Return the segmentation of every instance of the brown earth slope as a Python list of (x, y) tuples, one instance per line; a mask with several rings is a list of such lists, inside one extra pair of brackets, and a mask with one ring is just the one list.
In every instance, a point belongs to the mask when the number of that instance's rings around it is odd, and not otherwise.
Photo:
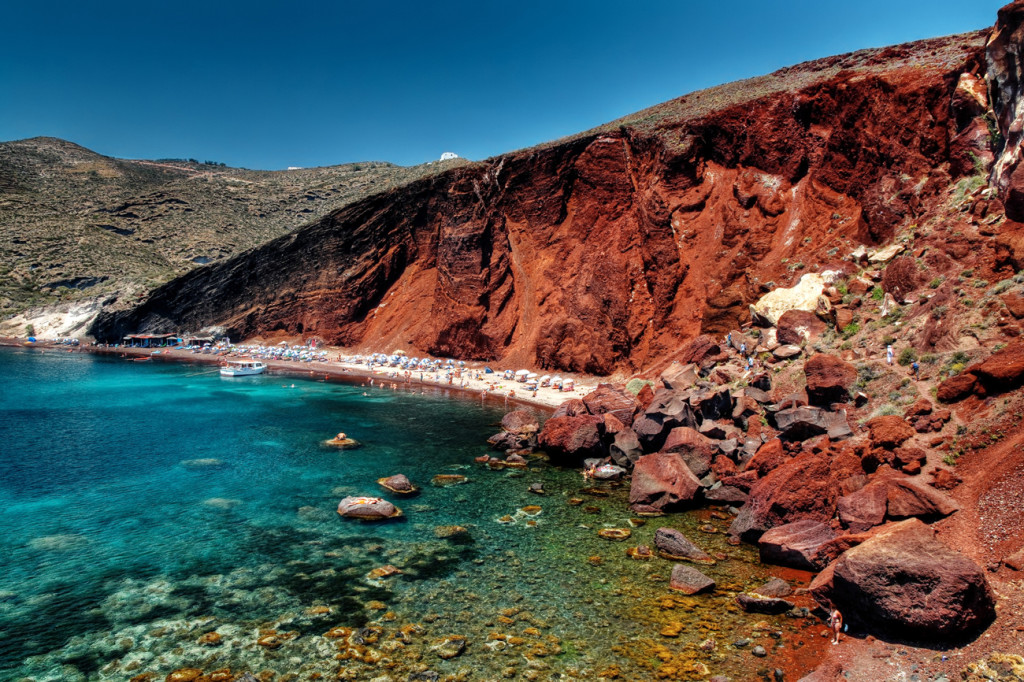
[(746, 319), (747, 306), (771, 286), (787, 284), (809, 270), (836, 266), (857, 244), (885, 242), (903, 228), (924, 221), (960, 178), (976, 173), (972, 159), (992, 160), (984, 110), (957, 88), (963, 74), (981, 74), (985, 68), (983, 33), (974, 33), (810, 62), (757, 79), (695, 93), (575, 138), (465, 166), (350, 205), (309, 226), (228, 261), (202, 268), (165, 286), (132, 312), (102, 315), (94, 331), (99, 338), (113, 340), (130, 331), (191, 331), (214, 324), (227, 326), (233, 338), (272, 334), (316, 334), (333, 343), (382, 349), (397, 347), (438, 355), (501, 361), (601, 374), (662, 365), (685, 340), (703, 332), (723, 332)]

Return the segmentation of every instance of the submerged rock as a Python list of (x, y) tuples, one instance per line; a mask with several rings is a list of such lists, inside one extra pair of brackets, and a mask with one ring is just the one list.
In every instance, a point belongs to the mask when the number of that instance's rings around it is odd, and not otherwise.
[(706, 592), (714, 591), (716, 585), (715, 581), (694, 568), (683, 564), (675, 564), (673, 567), (669, 585), (670, 589), (690, 595)]
[(661, 555), (665, 558), (673, 560), (687, 560), (707, 564), (715, 564), (714, 559), (696, 545), (690, 541), (678, 530), (671, 528), (664, 527), (656, 530), (654, 539), (655, 545)]
[(407, 477), (403, 474), (397, 474), (392, 476), (378, 479), (378, 484), (392, 492), (402, 494), (407, 494), (415, 492), (417, 490), (411, 483)]
[(402, 515), (402, 511), (390, 502), (381, 498), (367, 497), (346, 497), (339, 502), (338, 509), (338, 514), (344, 517), (365, 520), (381, 520), (395, 518)]

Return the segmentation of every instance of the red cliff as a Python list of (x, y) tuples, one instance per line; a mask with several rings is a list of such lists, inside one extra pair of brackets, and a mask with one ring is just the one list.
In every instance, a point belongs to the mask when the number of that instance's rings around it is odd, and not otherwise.
[(836, 267), (858, 245), (888, 241), (898, 228), (926, 220), (957, 180), (995, 157), (987, 116), (985, 34), (975, 33), (818, 60), (755, 79), (692, 94), (574, 138), (472, 164), (357, 202), (319, 221), (223, 263), (199, 269), (159, 289), (135, 310), (102, 315), (93, 330), (99, 339), (114, 339), (129, 331), (190, 330), (221, 324), (236, 338), (279, 333), (313, 335), (346, 346), (417, 352), (599, 374), (665, 365), (685, 341), (702, 333), (723, 333), (747, 320), (747, 306), (772, 286), (788, 285), (805, 272)]

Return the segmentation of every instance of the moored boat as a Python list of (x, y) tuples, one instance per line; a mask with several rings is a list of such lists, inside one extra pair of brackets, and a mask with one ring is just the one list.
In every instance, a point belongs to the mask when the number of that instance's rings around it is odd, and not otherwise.
[(267, 365), (259, 361), (229, 361), (220, 366), (220, 375), (232, 377), (239, 376), (248, 376), (262, 374), (266, 369)]

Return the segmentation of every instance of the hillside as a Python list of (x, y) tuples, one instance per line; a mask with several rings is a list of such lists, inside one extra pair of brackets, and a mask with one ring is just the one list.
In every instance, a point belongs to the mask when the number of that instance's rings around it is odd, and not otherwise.
[(143, 161), (108, 158), (69, 142), (51, 138), (36, 138), (0, 144), (0, 312), (6, 317), (29, 306), (88, 297), (127, 298), (144, 295), (153, 288), (204, 263), (220, 261), (322, 217), (355, 200), (400, 186), (423, 175), (460, 164), (456, 161), (405, 168), (378, 162), (285, 171), (253, 171), (179, 160)]
[(997, 254), (996, 219), (979, 200), (1000, 139), (986, 99), (984, 31), (808, 62), (756, 79), (694, 93), (579, 136), (449, 170), (352, 204), (290, 234), (230, 260), (195, 271), (163, 287), (130, 313), (102, 315), (94, 330), (99, 338), (114, 339), (129, 331), (190, 331), (221, 324), (235, 337), (317, 335), (331, 343), (378, 350), (400, 347), (419, 353), (606, 375), (656, 369), (671, 361), (681, 344), (701, 333), (723, 333), (749, 320), (748, 306), (772, 288), (789, 285), (805, 273), (855, 269), (848, 256), (859, 247), (932, 238), (954, 246), (933, 249), (918, 263), (923, 282), (948, 275), (967, 261), (978, 260), (977, 276), (996, 281), (1014, 273), (1012, 263)]

